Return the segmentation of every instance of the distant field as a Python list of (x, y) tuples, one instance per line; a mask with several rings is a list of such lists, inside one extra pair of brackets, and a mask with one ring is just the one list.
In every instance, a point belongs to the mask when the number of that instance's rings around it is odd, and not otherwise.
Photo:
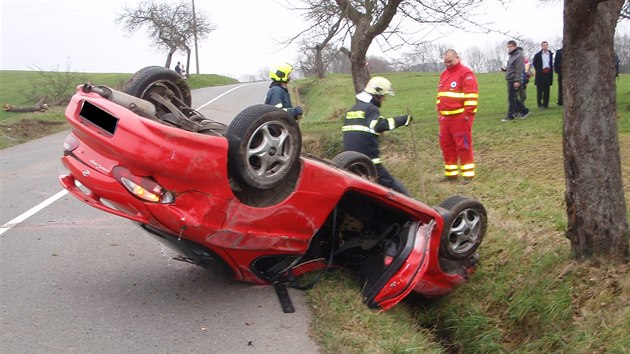
[[(126, 81), (130, 78), (132, 74), (108, 73), (43, 73), (32, 71), (0, 71), (0, 105), (9, 104), (15, 106), (30, 106), (36, 103), (41, 96), (39, 88), (45, 85), (52, 86), (44, 76), (57, 75), (72, 83), (66, 86), (68, 97), (73, 94), (77, 86), (89, 81), (97, 85), (104, 85), (117, 89), (121, 89)], [(66, 107), (58, 106), (53, 106), (46, 112), (24, 113), (13, 113), (0, 110), (0, 149), (59, 131), (67, 128), (63, 112)], [(193, 89), (204, 87), (230, 84), (238, 82), (234, 79), (212, 74), (191, 75), (188, 81), (189, 86)]]

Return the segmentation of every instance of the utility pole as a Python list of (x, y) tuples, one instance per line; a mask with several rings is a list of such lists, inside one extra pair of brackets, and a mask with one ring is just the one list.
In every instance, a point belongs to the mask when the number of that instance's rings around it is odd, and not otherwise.
[(195, 4), (194, 0), (192, 0), (193, 25), (194, 29), (193, 28), (194, 40), (195, 51), (196, 67), (196, 74), (199, 74), (199, 58), (198, 53), (197, 34), (196, 19)]

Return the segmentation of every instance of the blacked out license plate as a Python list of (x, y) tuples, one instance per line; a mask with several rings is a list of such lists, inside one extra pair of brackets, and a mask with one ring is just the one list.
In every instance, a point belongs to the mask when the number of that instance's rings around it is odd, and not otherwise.
[(80, 112), (80, 116), (91, 123), (102, 129), (106, 132), (112, 135), (115, 133), (117, 125), (119, 119), (95, 105), (88, 101), (84, 101)]

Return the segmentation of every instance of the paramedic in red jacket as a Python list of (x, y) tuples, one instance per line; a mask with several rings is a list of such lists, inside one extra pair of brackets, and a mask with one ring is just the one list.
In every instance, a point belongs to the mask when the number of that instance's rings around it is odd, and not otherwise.
[(471, 69), (461, 64), (459, 57), (453, 49), (449, 49), (444, 52), (443, 58), (446, 68), (441, 75), (439, 83), (436, 103), (440, 128), (439, 139), (445, 165), (445, 179), (450, 180), (455, 180), (459, 177), (460, 171), (463, 178), (467, 181), (475, 177), (475, 168), (472, 137), (472, 128), (478, 102), (478, 86), (476, 78)]

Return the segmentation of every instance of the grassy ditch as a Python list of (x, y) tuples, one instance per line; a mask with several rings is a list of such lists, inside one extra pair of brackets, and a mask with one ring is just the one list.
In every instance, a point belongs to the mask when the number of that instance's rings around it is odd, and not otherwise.
[[(535, 86), (529, 86), (531, 115), (525, 120), (499, 122), (508, 109), (505, 82), (501, 74), (478, 74), (480, 89), (480, 107), (474, 123), (474, 139), (478, 177), (469, 185), (442, 183), (442, 161), (438, 143), (438, 127), (434, 106), (438, 74), (386, 74), (396, 90), (396, 96), (388, 98), (381, 111), (386, 116), (405, 114), (409, 109), (414, 115), (413, 130), (402, 128), (387, 134), (381, 144), (385, 165), (406, 184), (414, 196), (434, 206), (452, 194), (464, 194), (480, 199), (488, 209), (489, 219), (488, 233), (480, 249), (481, 264), (470, 283), (444, 298), (431, 300), (411, 296), (392, 310), (382, 313), (368, 310), (360, 301), (359, 286), (349, 273), (330, 274), (308, 294), (314, 310), (313, 333), (327, 353), (397, 353), (454, 352), (477, 353), (500, 352), (563, 352), (582, 353), (603, 352), (626, 353), (630, 351), (630, 269), (596, 260), (582, 264), (571, 260), (569, 240), (563, 235), (567, 225), (564, 198), (564, 175), (562, 157), (562, 107), (541, 110), (535, 109)], [(305, 137), (305, 150), (330, 158), (340, 151), (342, 113), (354, 103), (351, 79), (345, 76), (332, 76), (316, 83), (300, 82), (300, 99), (306, 109), (301, 125)], [(618, 80), (619, 135), (626, 201), (630, 200), (630, 100), (630, 77), (626, 75)], [(553, 86), (551, 102), (555, 104), (557, 87)], [(412, 138), (416, 140), (418, 155), (414, 154)]]

